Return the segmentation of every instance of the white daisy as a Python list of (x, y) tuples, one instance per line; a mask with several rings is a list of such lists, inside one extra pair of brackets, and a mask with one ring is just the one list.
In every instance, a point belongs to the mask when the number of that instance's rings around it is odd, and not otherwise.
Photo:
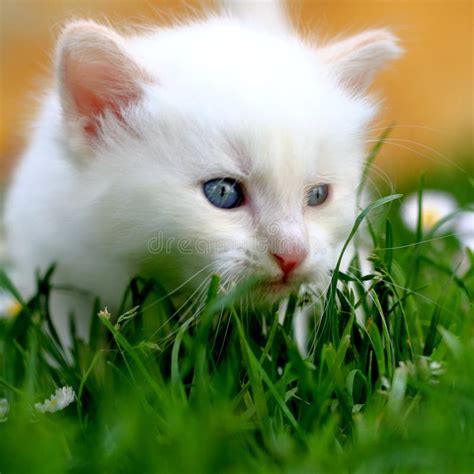
[(456, 221), (455, 226), (457, 237), (463, 246), (463, 247), (467, 247), (474, 251), (474, 212), (465, 212), (460, 215)]
[(3, 398), (1, 398), (0, 401), (0, 423), (6, 422), (8, 419), (7, 414), (8, 416), (9, 408), (9, 403), (7, 399)]
[[(434, 225), (447, 215), (453, 212), (458, 208), (456, 200), (448, 193), (437, 191), (424, 191), (422, 198), (422, 213), (421, 217), (422, 227), (424, 231), (431, 229)], [(418, 213), (418, 195), (415, 193), (407, 197), (404, 201), (401, 208), (401, 215), (406, 227), (413, 231), (417, 229)]]
[(36, 403), (34, 406), (36, 410), (42, 413), (50, 412), (51, 413), (59, 411), (64, 409), (74, 401), (76, 395), (72, 387), (68, 386), (56, 389), (55, 394), (50, 397), (50, 399), (46, 399), (43, 403)]

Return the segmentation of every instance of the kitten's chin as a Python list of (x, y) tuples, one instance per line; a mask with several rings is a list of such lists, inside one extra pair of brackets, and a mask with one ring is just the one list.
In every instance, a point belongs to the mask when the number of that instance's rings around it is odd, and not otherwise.
[(291, 295), (301, 295), (301, 291), (308, 292), (314, 296), (323, 295), (326, 291), (330, 281), (329, 272), (326, 277), (320, 274), (318, 279), (296, 278), (287, 280), (283, 278), (277, 279), (271, 279), (261, 280), (253, 289), (253, 299), (257, 305), (267, 306), (278, 302)]
[(257, 287), (257, 291), (270, 295), (279, 296), (286, 296), (297, 289), (299, 285), (292, 284), (281, 280), (273, 281), (261, 282)]
[(263, 280), (256, 285), (254, 289), (254, 299), (267, 305), (275, 303), (287, 297), (291, 294), (297, 294), (303, 282), (289, 281), (282, 279), (278, 279), (276, 280)]

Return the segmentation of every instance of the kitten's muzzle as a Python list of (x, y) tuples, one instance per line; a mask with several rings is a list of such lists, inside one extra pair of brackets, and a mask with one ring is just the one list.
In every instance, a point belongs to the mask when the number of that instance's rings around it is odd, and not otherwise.
[(290, 275), (296, 268), (300, 266), (307, 256), (308, 252), (307, 248), (302, 246), (295, 248), (291, 253), (270, 253), (275, 260), (283, 273), (283, 283), (286, 283)]

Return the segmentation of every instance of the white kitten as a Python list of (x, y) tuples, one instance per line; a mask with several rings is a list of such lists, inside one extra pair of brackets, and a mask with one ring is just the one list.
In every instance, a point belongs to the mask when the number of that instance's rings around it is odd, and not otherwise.
[[(223, 275), (223, 282), (238, 281), (251, 274), (262, 277), (261, 292), (274, 300), (303, 283), (323, 289), (356, 214), (356, 194), (364, 157), (364, 131), (376, 112), (373, 103), (364, 96), (375, 73), (400, 53), (396, 38), (386, 30), (372, 30), (322, 48), (315, 48), (288, 31), (269, 32), (226, 15), (172, 28), (159, 28), (135, 35), (123, 36), (109, 28), (84, 20), (67, 25), (58, 42), (56, 57), (56, 87), (47, 94), (28, 147), (15, 176), (6, 207), (7, 240), (15, 266), (14, 281), (26, 296), (34, 291), (34, 270), (44, 271), (56, 261), (55, 284), (83, 289), (100, 296), (103, 304), (114, 308), (130, 278), (138, 274), (156, 277), (169, 292), (186, 282), (186, 291), (195, 291), (214, 271)], [(55, 291), (53, 317), (65, 340), (67, 314), (73, 309), (78, 317), (79, 334), (86, 337), (91, 299), (82, 294)]]

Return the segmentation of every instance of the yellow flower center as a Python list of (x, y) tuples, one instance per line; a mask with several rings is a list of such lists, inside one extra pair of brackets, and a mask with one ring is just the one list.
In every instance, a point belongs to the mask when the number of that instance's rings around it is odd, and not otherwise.
[(441, 218), (442, 217), (440, 212), (436, 209), (432, 208), (425, 208), (422, 212), (422, 225), (425, 230), (429, 229), (435, 225)]
[(22, 308), (20, 303), (19, 302), (15, 300), (10, 303), (6, 309), (6, 315), (10, 317), (14, 317), (18, 315), (20, 313), (21, 309)]

